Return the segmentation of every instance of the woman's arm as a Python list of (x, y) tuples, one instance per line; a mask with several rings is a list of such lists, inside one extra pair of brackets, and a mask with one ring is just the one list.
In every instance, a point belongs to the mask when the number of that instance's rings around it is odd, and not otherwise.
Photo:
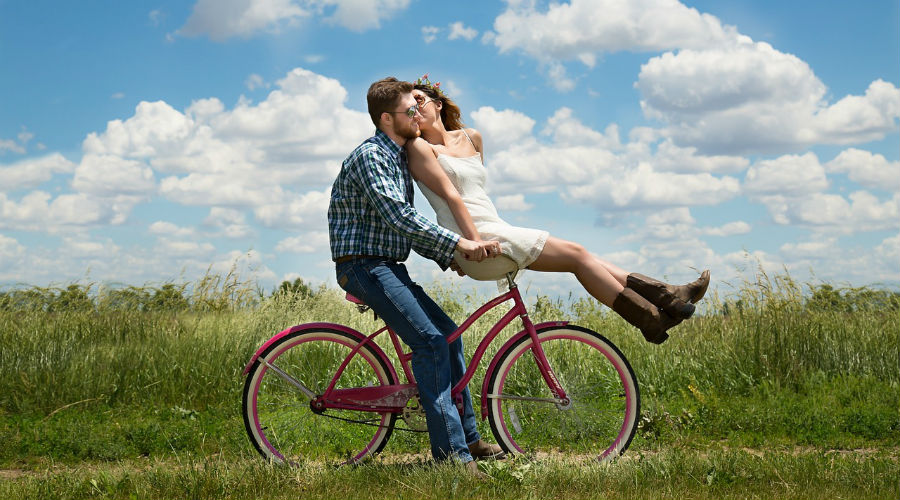
[(414, 178), (422, 183), (432, 191), (446, 201), (457, 224), (462, 232), (462, 236), (470, 240), (481, 241), (480, 236), (475, 227), (468, 210), (465, 206), (457, 190), (439, 164), (430, 145), (424, 139), (418, 138), (407, 143), (407, 152), (410, 171)]

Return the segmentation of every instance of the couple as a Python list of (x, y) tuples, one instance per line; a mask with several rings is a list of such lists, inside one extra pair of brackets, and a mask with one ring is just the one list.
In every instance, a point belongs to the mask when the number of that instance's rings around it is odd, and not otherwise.
[[(474, 474), (480, 476), (474, 458), (502, 458), (503, 450), (480, 439), (468, 388), (463, 394), (462, 416), (449, 396), (453, 385), (466, 372), (461, 339), (447, 345), (446, 338), (456, 329), (456, 324), (411, 280), (403, 263), (412, 249), (446, 269), (450, 267), (463, 274), (453, 255), (458, 252), (465, 260), (478, 262), (502, 254), (514, 259), (520, 268), (552, 272), (572, 272), (590, 294), (612, 309), (641, 331), (648, 341), (661, 344), (668, 336), (666, 331), (692, 315), (695, 302), (703, 297), (709, 282), (708, 270), (695, 282), (678, 287), (623, 270), (590, 254), (581, 245), (549, 236), (546, 231), (514, 227), (501, 220), (484, 190), (485, 172), (482, 163), (482, 140), (477, 131), (463, 129), (459, 108), (425, 77), (414, 84), (389, 77), (371, 84), (367, 96), (368, 111), (377, 131), (347, 157), (334, 183), (328, 211), (330, 244), (339, 286), (368, 304), (412, 349), (412, 366), (425, 414), (434, 459), (456, 458)], [(434, 207), (440, 226), (423, 217), (413, 206), (413, 178)]]

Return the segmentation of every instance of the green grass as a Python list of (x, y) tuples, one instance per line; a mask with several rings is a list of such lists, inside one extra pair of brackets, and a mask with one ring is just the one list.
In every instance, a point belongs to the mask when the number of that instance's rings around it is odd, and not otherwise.
[[(678, 327), (663, 347), (645, 343), (638, 332), (593, 301), (530, 300), (532, 320), (567, 319), (608, 336), (626, 355), (638, 376), (643, 407), (639, 432), (625, 457), (607, 466), (574, 461), (578, 458), (530, 460), (526, 457), (482, 466), (495, 480), (488, 483), (474, 483), (453, 466), (425, 462), (428, 442), (421, 435), (395, 432), (381, 457), (363, 466), (338, 468), (310, 462), (293, 469), (270, 467), (257, 457), (244, 432), (240, 411), (243, 366), (266, 338), (294, 324), (328, 320), (371, 333), (377, 326), (370, 313), (361, 315), (335, 290), (288, 287), (270, 296), (228, 277), (157, 288), (125, 288), (115, 293), (75, 285), (62, 289), (25, 288), (0, 292), (0, 498), (236, 498), (405, 497), (542, 498), (717, 498), (772, 497), (897, 498), (900, 488), (900, 319), (896, 293), (867, 289), (835, 289), (827, 285), (798, 285), (787, 276), (760, 275), (727, 300), (708, 296), (700, 315)], [(434, 289), (432, 294), (458, 322), (486, 299), (450, 289)], [(471, 354), (486, 329), (505, 311), (496, 311), (478, 322), (463, 338)], [(480, 386), (487, 363), (483, 363), (472, 383)]]

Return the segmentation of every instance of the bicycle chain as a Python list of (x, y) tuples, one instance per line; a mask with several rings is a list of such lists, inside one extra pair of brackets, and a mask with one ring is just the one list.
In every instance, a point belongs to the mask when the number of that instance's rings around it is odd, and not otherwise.
[[(356, 420), (327, 414), (323, 412), (318, 414), (318, 415), (334, 419), (345, 421), (350, 423), (354, 423), (376, 427), (383, 428), (388, 428), (389, 426), (378, 424), (371, 423), (371, 421)], [(394, 430), (402, 431), (420, 433), (424, 433), (429, 431), (426, 430), (420, 430), (394, 427)]]

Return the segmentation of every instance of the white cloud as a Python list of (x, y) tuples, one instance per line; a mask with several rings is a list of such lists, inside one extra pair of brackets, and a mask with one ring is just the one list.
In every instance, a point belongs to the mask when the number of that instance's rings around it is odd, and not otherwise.
[(679, 144), (695, 146), (705, 152), (750, 153), (774, 153), (798, 150), (813, 144), (843, 144), (875, 140), (896, 129), (896, 120), (900, 114), (900, 91), (892, 84), (878, 80), (872, 83), (864, 96), (849, 96), (830, 106), (826, 99), (826, 87), (815, 75), (809, 65), (795, 56), (778, 51), (768, 44), (741, 37), (736, 42), (701, 50), (680, 50), (677, 54), (670, 52), (650, 59), (642, 68), (635, 85), (642, 95), (641, 105), (647, 117), (667, 123), (665, 132)]
[(99, 196), (134, 195), (149, 195), (155, 191), (155, 181), (152, 170), (142, 162), (113, 155), (85, 154), (77, 168), (72, 183), (73, 188), (81, 192)]
[(887, 262), (893, 263), (894, 269), (897, 270), (897, 264), (900, 263), (900, 233), (883, 240), (879, 245), (874, 248), (877, 255)]
[(20, 244), (16, 239), (0, 234), (0, 262), (8, 261), (23, 256), (26, 252), (26, 247)]
[(180, 240), (175, 240), (165, 237), (160, 237), (155, 248), (157, 252), (162, 253), (171, 257), (180, 258), (190, 257), (201, 259), (207, 259), (215, 253), (215, 247), (211, 244), (207, 242), (203, 242)]
[[(489, 185), (492, 192), (502, 195), (520, 193), (558, 191), (564, 199), (594, 206), (602, 210), (617, 209), (643, 209), (655, 207), (714, 205), (739, 194), (739, 182), (731, 177), (720, 177), (707, 172), (680, 173), (663, 171), (656, 167), (657, 159), (649, 145), (640, 142), (621, 145), (617, 126), (608, 126), (603, 133), (592, 130), (573, 117), (570, 109), (562, 108), (549, 119), (541, 134), (553, 138), (550, 144), (540, 143), (531, 132), (536, 122), (524, 114), (509, 110), (500, 111), (484, 106), (471, 114), (476, 125), (482, 132), (488, 153)], [(734, 159), (695, 157), (699, 163), (734, 165)], [(680, 161), (691, 161), (692, 151), (679, 149)], [(663, 154), (671, 154), (671, 149), (662, 148)], [(641, 138), (651, 137), (646, 134), (637, 134)]]
[(301, 195), (288, 194), (268, 204), (262, 205), (255, 209), (255, 217), (267, 227), (277, 227), (287, 229), (303, 229), (327, 227), (327, 209), (330, 199), (330, 187), (323, 192), (311, 191)]
[(154, 234), (167, 236), (188, 237), (193, 237), (196, 232), (193, 228), (187, 227), (181, 227), (173, 223), (165, 221), (156, 221), (148, 227), (149, 233)]
[(74, 164), (58, 153), (53, 153), (42, 157), (27, 159), (8, 165), (0, 165), (0, 190), (7, 192), (19, 189), (33, 188), (51, 179), (55, 174), (70, 173), (75, 169)]
[(793, 155), (787, 155), (771, 160), (762, 161), (749, 168), (745, 177), (744, 188), (745, 192), (752, 195), (769, 194), (795, 195), (823, 191), (828, 185), (825, 170), (820, 164), (815, 154), (807, 153), (801, 156)]
[(703, 234), (714, 236), (730, 236), (749, 233), (752, 230), (751, 225), (743, 221), (733, 221), (718, 227), (710, 227), (702, 229)]
[(449, 27), (450, 32), (448, 36), (448, 40), (455, 40), (461, 38), (471, 42), (478, 34), (478, 31), (473, 28), (464, 26), (462, 22), (457, 21), (450, 24)]
[[(35, 135), (30, 132), (28, 132), (26, 128), (22, 126), (22, 130), (17, 135), (16, 139), (4, 139), (0, 138), (0, 153), (4, 153), (6, 151), (10, 151), (14, 153), (23, 154), (25, 153), (27, 144)], [(38, 149), (42, 149), (39, 144)]]
[(481, 107), (470, 115), (482, 133), (485, 142), (486, 150), (491, 151), (502, 150), (512, 146), (530, 136), (535, 124), (534, 120), (520, 112), (512, 110), (499, 111), (491, 107)]
[[(729, 155), (700, 155), (696, 147), (677, 147), (672, 140), (668, 138), (658, 144), (654, 163), (654, 167), (662, 171), (680, 172), (687, 173), (695, 172), (726, 173), (736, 174), (744, 171), (750, 163), (745, 157)], [(639, 145), (645, 141), (638, 141)], [(650, 142), (654, 142), (651, 138)]]
[[(343, 157), (372, 132), (368, 114), (346, 108), (347, 92), (337, 81), (297, 68), (276, 83), (276, 88), (258, 105), (242, 99), (232, 110), (226, 110), (217, 98), (195, 100), (183, 113), (162, 102), (140, 102), (131, 118), (111, 121), (104, 132), (90, 134), (84, 141), (85, 159), (79, 169), (94, 165), (95, 177), (91, 182), (78, 176), (77, 188), (138, 193), (149, 188), (148, 168), (170, 174), (159, 181), (159, 194), (180, 204), (231, 207), (264, 207), (290, 196), (289, 187), (302, 191), (329, 184), (336, 174)], [(121, 168), (98, 168), (91, 159), (101, 157), (107, 163)]]
[(159, 26), (161, 21), (165, 16), (163, 12), (157, 9), (148, 12), (148, 20), (151, 25), (155, 27)]
[(222, 236), (234, 239), (248, 239), (253, 233), (251, 226), (246, 223), (246, 218), (243, 212), (238, 210), (220, 207), (212, 207), (208, 216), (204, 221), (204, 224), (221, 229)]
[(527, 211), (534, 207), (534, 205), (525, 201), (525, 198), (523, 194), (512, 194), (514, 195), (498, 196), (495, 203), (497, 208), (502, 211)]
[(551, 3), (542, 11), (536, 10), (534, 2), (508, 1), (507, 9), (494, 20), (494, 34), (489, 40), (503, 53), (514, 50), (520, 50), (539, 60), (553, 59), (558, 60), (580, 59), (588, 62), (591, 54), (624, 51), (654, 51), (678, 48), (705, 47), (720, 43), (735, 36), (733, 27), (723, 27), (717, 18), (670, 0), (572, 0), (567, 3)]
[(434, 26), (424, 26), (421, 28), (421, 32), (423, 39), (423, 41), (427, 44), (434, 42), (437, 38), (438, 33), (441, 31), (441, 28)]
[(0, 229), (11, 229), (55, 232), (67, 229), (96, 225), (122, 223), (122, 210), (129, 207), (111, 205), (85, 194), (63, 194), (51, 200), (51, 194), (41, 191), (33, 191), (26, 195), (19, 201), (11, 200), (4, 194), (0, 192)]
[(326, 21), (332, 22), (353, 31), (359, 32), (380, 27), (382, 20), (390, 18), (397, 12), (407, 8), (411, 0), (308, 0), (309, 3), (318, 7), (319, 11), (333, 9), (331, 16), (327, 17)]
[(191, 15), (184, 25), (176, 33), (185, 36), (207, 36), (214, 41), (222, 41), (232, 37), (248, 38), (262, 32), (277, 33), (286, 28), (297, 28), (302, 20), (316, 16), (323, 16), (326, 22), (338, 25), (350, 30), (359, 32), (380, 27), (381, 21), (390, 17), (396, 12), (404, 9), (409, 5), (409, 0), (197, 0)]
[(289, 237), (279, 241), (275, 248), (276, 252), (283, 253), (287, 253), (308, 254), (329, 250), (329, 236), (327, 231), (311, 231), (298, 236)]
[(541, 133), (552, 136), (555, 144), (570, 146), (593, 146), (609, 150), (619, 150), (623, 147), (620, 140), (618, 126), (614, 124), (609, 125), (604, 132), (598, 132), (586, 126), (574, 116), (572, 109), (564, 107), (559, 109), (548, 120)]
[(15, 153), (24, 154), (25, 152), (25, 148), (17, 143), (16, 141), (7, 139), (0, 139), (0, 152), (7, 151), (11, 151)]
[(245, 85), (249, 91), (253, 91), (259, 88), (268, 88), (269, 86), (260, 75), (254, 73), (254, 74), (249, 75), (245, 81)]
[(205, 35), (218, 42), (236, 36), (247, 38), (261, 31), (276, 32), (283, 26), (296, 26), (299, 20), (312, 15), (309, 11), (300, 7), (292, 0), (197, 0), (192, 12), (186, 23), (177, 33), (186, 36), (198, 36)]
[(900, 193), (895, 193), (892, 198), (883, 201), (867, 191), (855, 191), (846, 198), (839, 194), (815, 193), (799, 197), (779, 195), (762, 196), (758, 199), (767, 207), (775, 222), (782, 225), (792, 225), (811, 228), (817, 231), (836, 232), (842, 234), (851, 234), (865, 231), (888, 230), (900, 230)]
[(115, 257), (120, 252), (121, 248), (110, 239), (100, 242), (96, 241), (92, 241), (83, 237), (64, 237), (60, 247), (60, 251), (74, 258), (101, 259), (110, 259)]
[(816, 76), (806, 61), (740, 34), (734, 26), (724, 26), (716, 17), (701, 13), (674, 0), (575, 0), (546, 4), (529, 1), (507, 0), (507, 9), (494, 20), (494, 31), (482, 38), (485, 43), (492, 43), (503, 53), (519, 50), (534, 58), (552, 86), (563, 93), (572, 90), (583, 77), (570, 77), (566, 62), (579, 61), (587, 68), (593, 68), (598, 55), (620, 51), (668, 51), (644, 64), (635, 85), (642, 95), (641, 105), (647, 117), (667, 124), (663, 132), (681, 147), (694, 147), (704, 154), (776, 154), (799, 151), (814, 144), (852, 144), (878, 140), (897, 130), (897, 121), (900, 116), (900, 90), (894, 84), (880, 80), (873, 81), (864, 95), (849, 95), (831, 104), (826, 87)]
[(244, 280), (251, 283), (256, 280), (263, 281), (272, 281), (278, 276), (264, 264), (264, 256), (259, 252), (253, 249), (246, 251), (233, 250), (217, 258), (209, 267), (210, 272), (223, 276), (233, 272), (239, 280)]
[(699, 241), (702, 236), (730, 236), (749, 233), (751, 229), (750, 225), (743, 221), (733, 221), (718, 227), (699, 227), (687, 207), (679, 207), (649, 214), (639, 226), (630, 231), (627, 236), (620, 238), (621, 242), (667, 243), (674, 241), (689, 241), (693, 245), (699, 245), (705, 249), (706, 244)]
[(867, 188), (891, 191), (900, 191), (900, 161), (889, 162), (884, 156), (855, 148), (851, 148), (842, 152), (832, 160), (824, 165), (825, 169), (830, 173), (846, 173), (849, 179)]

